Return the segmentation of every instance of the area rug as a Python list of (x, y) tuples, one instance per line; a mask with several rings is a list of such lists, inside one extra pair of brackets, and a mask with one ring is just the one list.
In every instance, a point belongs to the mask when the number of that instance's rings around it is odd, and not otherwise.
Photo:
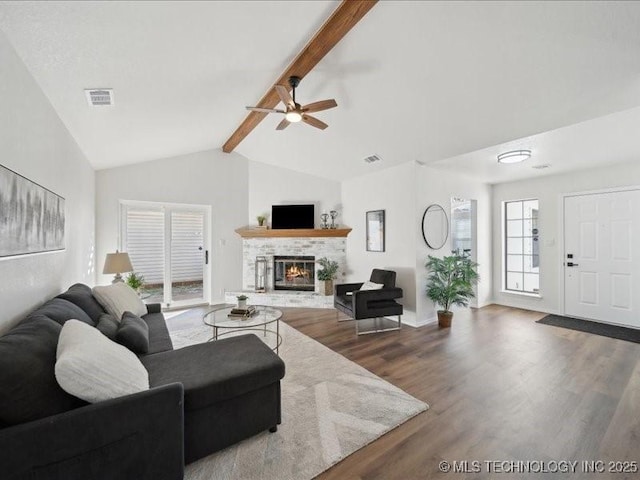
[(640, 343), (640, 330), (614, 325), (556, 315), (548, 315), (536, 322), (538, 323), (565, 328), (617, 339), (623, 340), (636, 343)]
[[(187, 466), (184, 479), (189, 480), (251, 480), (300, 480), (311, 479), (348, 456), (419, 413), (427, 410), (429, 406), (282, 322), (280, 328), (283, 339), (279, 354), (286, 364), (286, 374), (282, 383), (282, 423), (276, 433), (265, 432), (202, 459)], [(203, 326), (171, 333), (175, 349), (205, 341), (211, 337), (210, 327)]]

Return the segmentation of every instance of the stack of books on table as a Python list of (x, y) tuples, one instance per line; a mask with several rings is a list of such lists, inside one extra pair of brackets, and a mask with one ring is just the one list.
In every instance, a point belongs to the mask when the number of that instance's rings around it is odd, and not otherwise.
[(247, 318), (251, 316), (256, 313), (256, 307), (254, 306), (248, 306), (245, 308), (232, 308), (230, 313), (228, 315), (229, 317), (236, 318)]

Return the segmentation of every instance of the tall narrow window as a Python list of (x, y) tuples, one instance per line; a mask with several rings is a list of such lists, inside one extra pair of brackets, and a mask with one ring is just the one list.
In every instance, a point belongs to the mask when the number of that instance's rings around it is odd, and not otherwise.
[(539, 207), (537, 198), (529, 200), (511, 201), (504, 203), (505, 225), (505, 288), (509, 291), (537, 294), (539, 290), (539, 232), (538, 221)]

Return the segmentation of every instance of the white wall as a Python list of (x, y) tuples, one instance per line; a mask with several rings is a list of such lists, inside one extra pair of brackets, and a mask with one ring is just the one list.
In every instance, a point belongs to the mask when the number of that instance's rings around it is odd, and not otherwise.
[[(320, 215), (331, 210), (339, 210), (341, 199), (341, 186), (339, 182), (305, 174), (263, 163), (249, 161), (249, 198), (248, 225), (257, 225), (256, 216), (267, 214), (268, 218), (267, 223), (271, 224), (270, 214), (272, 205), (281, 204), (315, 204), (315, 226), (320, 229), (321, 223)], [(343, 219), (338, 217), (335, 222), (342, 223)]]
[(106, 253), (115, 251), (119, 244), (119, 200), (129, 200), (206, 205), (211, 205), (212, 213), (210, 257), (212, 266), (211, 301), (224, 300), (224, 290), (237, 290), (242, 288), (242, 240), (233, 230), (246, 224), (248, 207), (248, 159), (237, 153), (226, 154), (218, 149), (99, 171), (96, 174), (96, 243), (98, 274), (96, 283), (103, 284), (110, 282), (111, 276), (100, 275)]
[[(399, 165), (342, 182), (342, 215), (345, 224), (353, 229), (347, 239), (347, 263), (346, 280), (355, 282), (368, 280), (373, 268), (391, 269), (397, 272), (396, 285), (403, 289), (404, 297), (401, 301), (404, 306), (403, 323), (416, 324), (416, 288), (415, 275), (416, 225), (414, 221), (416, 208), (415, 173), (415, 166), (412, 161)], [(366, 227), (365, 220), (366, 212), (373, 210), (385, 210), (385, 252), (366, 252)]]
[[(425, 266), (428, 255), (441, 256), (450, 254), (450, 237), (440, 250), (431, 250), (425, 243), (422, 237), (421, 222), (424, 211), (430, 204), (441, 204), (450, 220), (451, 198), (455, 196), (477, 201), (477, 257), (481, 279), (478, 289), (478, 307), (490, 303), (492, 290), (491, 187), (463, 176), (420, 165), (410, 161), (401, 165), (342, 182), (342, 195), (345, 223), (353, 228), (347, 242), (348, 281), (362, 281), (368, 279), (372, 268), (386, 268), (397, 271), (397, 283), (404, 291), (404, 320), (408, 325), (419, 326), (436, 321), (436, 312), (433, 304), (425, 295), (427, 272)], [(386, 251), (382, 253), (366, 252), (365, 243), (366, 234), (365, 223), (365, 211), (384, 209), (386, 220)]]
[(66, 251), (0, 259), (0, 332), (5, 330), (42, 302), (64, 290), (74, 282), (94, 283), (94, 171), (41, 90), (2, 32), (0, 30), (0, 163), (65, 198), (66, 225), (65, 230)]
[[(630, 163), (617, 165), (560, 175), (548, 176), (537, 179), (506, 183), (493, 186), (493, 249), (494, 267), (493, 282), (495, 303), (552, 313), (561, 313), (563, 301), (560, 290), (563, 279), (563, 248), (560, 236), (562, 224), (562, 194), (624, 186), (640, 186), (640, 163)], [(502, 253), (501, 214), (502, 202), (526, 198), (539, 198), (540, 260), (540, 298), (525, 297), (520, 295), (502, 292), (502, 278), (503, 266)]]
[(451, 198), (456, 197), (476, 201), (477, 235), (476, 239), (477, 247), (476, 258), (480, 280), (476, 289), (477, 306), (482, 307), (491, 303), (492, 289), (492, 258), (491, 187), (460, 174), (453, 174), (449, 171), (441, 170), (426, 166), (417, 166), (415, 178), (417, 193), (417, 207), (413, 223), (417, 224), (415, 259), (416, 264), (417, 306), (418, 324), (424, 324), (436, 321), (436, 308), (426, 296), (427, 274), (425, 264), (429, 255), (440, 257), (451, 254), (451, 235), (447, 239), (446, 243), (440, 250), (433, 250), (427, 246), (422, 236), (421, 222), (425, 209), (432, 204), (442, 205), (451, 223)]

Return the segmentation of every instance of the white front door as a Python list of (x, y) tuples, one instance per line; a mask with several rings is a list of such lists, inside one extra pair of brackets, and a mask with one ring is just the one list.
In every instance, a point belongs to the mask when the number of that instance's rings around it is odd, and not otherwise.
[(565, 234), (564, 257), (565, 287), (565, 314), (570, 316), (640, 328), (640, 242), (640, 190), (624, 191), (570, 196), (564, 198), (564, 224)]

